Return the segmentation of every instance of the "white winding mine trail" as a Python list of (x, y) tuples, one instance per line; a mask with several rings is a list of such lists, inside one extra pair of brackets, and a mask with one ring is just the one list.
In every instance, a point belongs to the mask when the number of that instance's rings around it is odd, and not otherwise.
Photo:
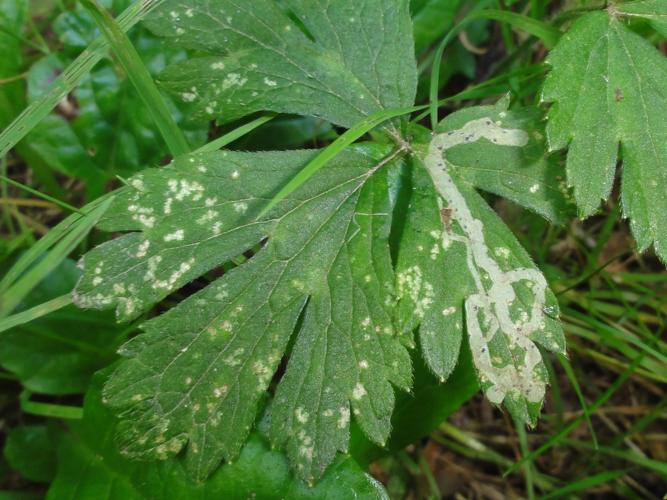
[[(463, 234), (455, 234), (455, 229), (447, 222), (443, 232), (443, 245), (445, 249), (453, 242), (459, 242), (465, 245), (467, 253), (467, 265), (478, 292), (466, 298), (465, 307), (468, 333), (473, 359), (483, 384), (489, 384), (485, 394), (492, 403), (500, 404), (508, 394), (525, 397), (528, 402), (538, 403), (542, 400), (545, 390), (545, 382), (536, 370), (541, 361), (540, 352), (530, 339), (530, 335), (544, 327), (544, 313), (546, 281), (538, 269), (516, 268), (504, 272), (493, 257), (485, 241), (482, 222), (474, 217), (448, 171), (450, 165), (444, 156), (445, 151), (457, 145), (474, 142), (483, 138), (499, 145), (524, 147), (528, 141), (528, 133), (519, 129), (504, 129), (488, 117), (468, 122), (458, 130), (435, 135), (430, 144), (424, 163), (453, 222), (457, 222)], [(513, 320), (509, 310), (517, 296), (512, 284), (522, 281), (531, 289), (534, 299), (530, 311), (523, 311), (520, 318)], [(514, 359), (499, 359), (500, 355), (493, 356), (489, 351), (489, 344), (498, 332), (505, 335)]]

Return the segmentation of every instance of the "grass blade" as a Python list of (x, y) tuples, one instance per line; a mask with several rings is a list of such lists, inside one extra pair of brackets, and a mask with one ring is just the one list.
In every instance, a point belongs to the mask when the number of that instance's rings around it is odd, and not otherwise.
[[(466, 433), (457, 427), (446, 421), (439, 426), (439, 430), (446, 435), (450, 436), (453, 440), (444, 439), (437, 434), (432, 436), (433, 439), (460, 453), (473, 459), (485, 461), (504, 467), (510, 466), (513, 462), (508, 458)], [(543, 491), (548, 491), (554, 489), (554, 480), (550, 477), (541, 473), (534, 469), (534, 483)]]
[(177, 125), (149, 72), (140, 57), (137, 51), (127, 36), (106, 10), (102, 9), (95, 0), (81, 0), (81, 4), (88, 10), (103, 34), (107, 39), (125, 72), (146, 106), (165, 141), (170, 151), (174, 157), (189, 153), (190, 149), (183, 133)]
[(19, 182), (13, 180), (9, 178), (4, 175), (0, 175), (0, 179), (8, 184), (55, 204), (56, 205), (69, 211), (74, 212), (81, 214), (81, 212), (77, 208), (49, 195), (36, 190), (30, 187)]
[(277, 116), (276, 114), (266, 114), (241, 126), (226, 134), (212, 141), (197, 149), (194, 153), (202, 153), (216, 151), (240, 138), (254, 130), (260, 126), (268, 122)]
[[(601, 453), (616, 457), (644, 468), (655, 471), (663, 477), (667, 477), (667, 463), (662, 461), (656, 460), (642, 456), (634, 452), (625, 451), (605, 446), (599, 446), (597, 450)], [(563, 440), (563, 444), (577, 448), (591, 451), (593, 450), (593, 446), (587, 443), (569, 439)]]
[(4, 295), (8, 288), (31, 266), (47, 251), (69, 232), (75, 230), (85, 221), (85, 215), (99, 207), (112, 194), (110, 193), (90, 203), (80, 210), (83, 215), (76, 213), (69, 216), (52, 229), (35, 244), (30, 247), (16, 262), (3, 278), (0, 282), (0, 295)]
[(21, 409), (26, 413), (53, 418), (76, 420), (83, 418), (83, 408), (71, 406), (30, 401), (31, 392), (27, 391), (23, 391), (19, 397)]
[(481, 17), (506, 23), (511, 25), (518, 29), (523, 31), (540, 39), (544, 44), (547, 49), (553, 48), (561, 37), (561, 31), (547, 23), (512, 11), (492, 9), (487, 9), (478, 13), (476, 17)]
[(564, 370), (568, 378), (574, 389), (581, 406), (595, 448), (597, 449), (598, 445), (597, 437), (590, 417), (590, 412), (574, 371), (570, 363), (566, 357), (561, 354), (558, 354), (557, 358)]
[[(86, 49), (77, 58), (48, 88), (40, 97), (23, 111), (0, 135), (0, 157), (4, 156), (20, 141), (72, 91), (106, 53), (109, 47), (104, 37), (99, 37)], [(127, 31), (163, 2), (163, 0), (139, 0), (126, 9), (118, 18), (119, 28), (123, 31)]]
[[(534, 465), (532, 461), (528, 461), (523, 465), (526, 490), (529, 500), (535, 500), (534, 481)], [(529, 447), (528, 440), (524, 424), (519, 421), (515, 421), (515, 425), (519, 440), (521, 455), (525, 456), (529, 454)]]
[(293, 178), (280, 190), (260, 213), (258, 218), (261, 218), (281, 201), (295, 190), (330, 161), (362, 136), (382, 123), (390, 119), (424, 109), (427, 106), (414, 106), (416, 107), (383, 110), (372, 114), (362, 120), (349, 129), (323, 150), (312, 160)]
[(607, 471), (575, 481), (557, 490), (542, 496), (542, 500), (549, 500), (566, 496), (597, 486), (610, 482), (623, 476), (628, 472), (625, 470), (613, 470), (611, 471)]
[(20, 325), (27, 323), (64, 307), (72, 303), (72, 298), (69, 293), (38, 305), (25, 311), (21, 312), (0, 320), (0, 333)]
[(0, 318), (7, 316), (35, 286), (51, 272), (72, 252), (99, 220), (106, 211), (113, 200), (111, 196), (82, 218), (81, 222), (71, 229), (54, 247), (49, 254), (28, 271), (5, 292), (0, 300)]

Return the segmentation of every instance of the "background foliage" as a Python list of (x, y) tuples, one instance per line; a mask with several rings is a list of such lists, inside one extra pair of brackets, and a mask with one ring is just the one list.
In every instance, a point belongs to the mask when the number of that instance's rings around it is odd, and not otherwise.
[[(459, 494), (484, 498), (512, 495), (556, 497), (598, 495), (659, 499), (667, 476), (664, 440), (666, 357), (662, 336), (665, 326), (665, 271), (655, 254), (635, 252), (628, 224), (621, 219), (618, 197), (612, 196), (600, 212), (591, 201), (578, 204), (582, 213), (593, 217), (558, 227), (496, 195), (485, 195), (549, 279), (560, 303), (570, 357), (547, 357), (551, 386), (542, 421), (529, 433), (480, 397), (465, 345), (455, 371), (442, 386), (417, 355), (411, 356), (415, 380), (412, 394), (397, 393), (391, 437), (385, 450), (372, 444), (353, 425), (349, 455), (340, 455), (313, 490), (293, 477), (284, 454), (269, 447), (267, 423), (263, 417), (235, 463), (222, 466), (203, 484), (195, 486), (186, 475), (181, 459), (146, 463), (130, 461), (119, 455), (112, 434), (117, 423), (101, 399), (101, 384), (110, 371), (94, 372), (115, 363), (117, 346), (136, 333), (136, 322), (117, 326), (111, 316), (68, 306), (0, 334), (2, 432), (5, 439), (2, 487), (8, 497), (92, 498), (201, 497), (336, 497), (382, 497), (382, 485), (391, 497), (435, 497)], [(0, 261), (7, 270), (51, 227), (72, 238), (68, 247), (53, 246), (41, 256), (41, 269), (50, 271), (25, 288), (16, 313), (60, 298), (81, 275), (71, 260), (109, 237), (96, 231), (78, 236), (59, 223), (92, 216), (72, 215), (58, 200), (77, 207), (94, 200), (146, 165), (166, 163), (170, 152), (117, 58), (107, 57), (1, 161), (2, 173), (49, 196), (47, 201), (2, 180)], [(440, 70), (439, 95), (449, 98), (468, 88), (468, 94), (450, 99), (439, 111), (441, 118), (465, 106), (494, 102), (501, 93), (512, 92), (516, 105), (531, 106), (541, 98), (561, 104), (551, 112), (567, 115), (566, 83), (576, 86), (581, 70), (567, 67), (567, 43), (547, 57), (554, 69), (543, 92), (548, 27), (564, 29), (588, 9), (601, 8), (600, 2), (511, 1), (490, 5), (503, 13), (520, 13), (526, 17), (509, 23), (478, 18), (448, 44)], [(0, 0), (0, 124), (3, 129), (30, 103), (39, 103), (39, 96), (98, 34), (95, 23), (81, 6), (69, 1), (35, 2)], [(335, 125), (351, 126), (358, 120), (341, 112), (323, 119), (282, 115), (232, 143), (231, 149), (249, 151), (326, 146), (342, 132)], [(429, 69), (440, 40), (477, 2), (421, 0), (411, 2), (418, 62), (417, 103), (425, 102), (429, 92)], [(194, 148), (251, 120), (224, 107), (226, 119), (217, 124), (184, 120), (193, 113), (206, 115), (206, 109), (193, 109), (179, 99), (166, 99), (170, 112)], [(188, 49), (165, 44), (140, 25), (129, 34), (149, 72), (156, 77), (168, 64), (183, 60)], [(597, 131), (608, 125), (607, 150), (615, 150), (619, 132), (611, 125), (635, 121), (638, 117), (621, 115), (594, 123), (568, 123), (555, 116), (546, 131), (554, 148), (562, 146), (570, 130)], [(588, 161), (571, 148), (566, 167), (581, 178), (582, 190), (595, 188), (598, 199), (612, 191), (613, 167), (600, 182), (579, 165)], [(664, 27), (659, 18), (650, 23), (634, 17), (619, 37), (635, 37), (637, 33), (664, 52)], [(152, 312), (159, 312), (202, 288), (217, 276), (213, 273), (182, 288)], [(642, 249), (661, 235), (653, 231), (658, 223), (639, 217), (633, 231)], [(161, 75), (165, 87), (177, 87), (194, 76), (186, 72)], [(650, 160), (632, 157), (633, 163), (625, 166), (621, 197), (631, 193), (624, 178)], [(645, 1), (626, 7), (629, 12), (663, 8), (659, 2)], [(117, 16), (129, 5), (127, 1), (101, 2)], [(545, 204), (537, 210), (553, 220), (565, 212)], [(565, 155), (556, 153), (542, 160), (565, 165)], [(653, 55), (656, 74), (664, 62)], [(597, 27), (579, 27), (589, 35)], [(522, 204), (506, 192), (496, 193)], [(536, 27), (525, 20), (545, 21)], [(471, 182), (489, 182), (487, 175)], [(400, 170), (393, 175), (408, 181)], [(374, 479), (363, 472), (369, 466)]]

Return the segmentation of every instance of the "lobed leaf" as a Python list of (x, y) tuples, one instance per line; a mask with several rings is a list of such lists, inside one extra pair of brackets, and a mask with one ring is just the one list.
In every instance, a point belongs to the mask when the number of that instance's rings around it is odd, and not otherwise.
[[(271, 392), (267, 421), (269, 440), (284, 451), (300, 477), (313, 483), (349, 444), (351, 417), (375, 444), (384, 445), (390, 433), (395, 389), (411, 387), (411, 331), (419, 325), (422, 352), (430, 369), (444, 381), (456, 366), (465, 327), (482, 387), (493, 403), (504, 403), (517, 418), (533, 424), (544, 394), (546, 374), (536, 343), (557, 351), (565, 349), (555, 300), (542, 276), (512, 234), (476, 192), (478, 188), (507, 197), (556, 221), (568, 208), (568, 193), (559, 177), (558, 157), (546, 158), (536, 112), (507, 110), (507, 98), (496, 106), (474, 108), (449, 116), (432, 138), (416, 127), (410, 145), (393, 124), (388, 129), (398, 148), (371, 143), (348, 147), (336, 156), (310, 151), (245, 153), (224, 151), (195, 153), (133, 177), (115, 199), (100, 228), (124, 234), (95, 248), (82, 259), (84, 273), (73, 295), (80, 307), (114, 309), (120, 321), (134, 319), (197, 278), (213, 280), (168, 311), (142, 325), (144, 331), (121, 348), (125, 357), (104, 387), (104, 399), (119, 415), (118, 436), (123, 453), (134, 458), (165, 459), (182, 452), (187, 473), (202, 481), (224, 460), (235, 461), (248, 438), (267, 391)], [(346, 127), (412, 104), (416, 77), (407, 1), (341, 0), (334, 3), (260, 0), (251, 3), (166, 0), (151, 21), (151, 29), (176, 43), (205, 53), (164, 72), (163, 83), (193, 105), (197, 116), (228, 121), (260, 109), (316, 116)], [(397, 195), (398, 155), (410, 151), (415, 193), (407, 213), (394, 276), (389, 241)], [(219, 267), (251, 249), (250, 259), (219, 276)], [(317, 157), (315, 173), (293, 190), (294, 178)]]
[(109, 403), (122, 411), (121, 446), (129, 456), (161, 458), (177, 453), (189, 440), (186, 462), (192, 475), (203, 480), (224, 459), (235, 459), (254, 421), (258, 403), (280, 362), (300, 315), (304, 315), (286, 371), (277, 389), (272, 412), (271, 433), (274, 442), (287, 445), (288, 454), (302, 477), (312, 481), (333, 461), (336, 452), (347, 450), (349, 419), (353, 412), (365, 432), (379, 444), (387, 439), (394, 397), (390, 382), (406, 389), (410, 383), (410, 361), (393, 330), (390, 313), (393, 278), (387, 241), (391, 211), (385, 171), (374, 172), (382, 151), (362, 146), (344, 153), (283, 201), (265, 219), (253, 220), (269, 196), (313, 156), (312, 152), (259, 153), (210, 153), (178, 159), (172, 166), (138, 175), (101, 224), (106, 230), (138, 230), (99, 246), (83, 258), (85, 273), (77, 288), (75, 302), (84, 307), (116, 307), (120, 319), (131, 319), (185, 283), (241, 253), (270, 235), (267, 245), (245, 264), (231, 271), (167, 313), (144, 324), (145, 333), (126, 345), (122, 354), (131, 358), (120, 366), (104, 390)]
[(576, 22), (547, 58), (552, 70), (545, 83), (542, 97), (544, 101), (553, 102), (548, 118), (547, 133), (551, 150), (568, 147), (567, 166), (568, 183), (574, 187), (574, 195), (582, 217), (596, 212), (601, 200), (608, 197), (612, 188), (619, 152), (623, 163), (621, 194), (624, 215), (629, 218), (632, 231), (641, 251), (653, 244), (657, 253), (663, 260), (667, 260), (667, 198), (663, 195), (667, 190), (667, 171), (663, 167), (667, 154), (667, 125), (663, 118), (667, 112), (667, 60), (650, 43), (626, 27), (614, 10), (586, 14)]
[[(483, 161), (492, 163), (504, 158), (501, 150), (515, 150), (515, 160), (523, 157), (517, 152), (529, 146), (530, 138), (525, 130), (510, 128), (517, 118), (517, 114), (506, 110), (507, 102), (502, 100), (496, 107), (469, 108), (449, 116), (440, 125), (426, 152), (420, 155), (425, 169), (413, 169), (413, 186), (415, 190), (408, 212), (397, 264), (398, 323), (404, 331), (419, 327), (420, 342), (427, 364), (440, 379), (445, 381), (455, 366), (465, 326), (474, 364), (478, 372), (482, 388), (492, 403), (504, 403), (511, 413), (520, 420), (534, 424), (544, 396), (547, 373), (535, 343), (557, 352), (563, 352), (565, 341), (557, 318), (558, 308), (555, 296), (548, 290), (546, 281), (511, 232), (475, 191), (475, 175), (466, 175), (467, 167)], [(510, 166), (509, 171), (515, 170), (517, 180), (522, 175), (534, 179), (524, 183), (525, 192), (513, 197), (529, 206), (545, 206), (554, 202), (565, 205), (565, 198), (556, 187), (551, 187), (551, 197), (545, 187), (551, 184), (538, 181), (548, 172), (546, 162), (526, 167)], [(494, 187), (493, 178), (484, 178), (481, 188)]]
[(416, 66), (413, 54), (411, 26), (407, 1), (343, 0), (331, 5), (328, 0), (298, 1), (257, 0), (252, 2), (225, 0), (212, 4), (205, 0), (166, 0), (147, 23), (154, 32), (169, 39), (171, 43), (201, 50), (205, 55), (174, 66), (163, 73), (160, 79), (165, 88), (178, 94), (183, 101), (195, 103), (194, 116), (228, 122), (257, 111), (266, 110), (315, 116), (348, 128), (367, 115), (384, 109), (405, 107), (413, 104), (416, 85)]

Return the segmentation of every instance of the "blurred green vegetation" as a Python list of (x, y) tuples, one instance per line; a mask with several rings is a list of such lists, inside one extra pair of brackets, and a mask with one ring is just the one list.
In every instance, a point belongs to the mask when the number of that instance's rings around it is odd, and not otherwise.
[[(233, 498), (250, 493), (239, 477), (246, 477), (267, 495), (322, 497), (336, 489), (337, 481), (346, 481), (364, 491), (375, 487), (360, 470), (367, 465), (393, 498), (562, 498), (661, 498), (667, 488), (667, 393), (667, 347), (662, 337), (667, 327), (667, 274), (655, 255), (637, 253), (617, 202), (611, 200), (596, 217), (558, 227), (505, 201), (488, 198), (547, 276), (560, 299), (570, 358), (548, 357), (551, 374), (550, 396), (538, 428), (524, 432), (477, 394), (476, 383), (464, 369), (443, 387), (418, 363), (415, 392), (399, 400), (391, 450), (378, 450), (355, 435), (351, 458), (341, 458), (317, 491), (293, 483), (281, 454), (268, 449), (259, 429), (235, 466), (223, 466), (208, 486), (187, 487), (178, 464), (138, 465), (119, 457), (108, 438), (113, 422), (100, 403), (95, 372), (114, 363), (118, 345), (134, 333), (137, 325), (117, 326), (110, 315), (78, 310), (69, 305), (47, 314), (38, 307), (67, 295), (79, 274), (73, 259), (105, 236), (75, 228), (91, 216), (67, 210), (97, 202), (136, 170), (165, 163), (170, 153), (145, 106), (117, 59), (108, 55), (0, 162), (0, 295), (18, 293), (11, 266), (44, 271), (21, 289), (16, 308), (3, 313), (34, 315), (35, 320), (0, 332), (0, 429), (4, 442), (4, 457), (0, 462), (0, 498), (41, 498), (48, 491), (50, 498), (140, 498), (158, 490), (160, 495)], [(90, 15), (72, 0), (0, 0), (0, 130), (5, 128), (55, 80), (100, 35)], [(519, 104), (538, 104), (546, 48), (538, 39), (509, 24), (480, 19), (467, 26), (446, 49), (440, 71), (439, 94), (442, 99), (496, 78), (498, 83), (467, 101), (455, 99), (438, 109), (441, 116), (466, 105), (490, 101), (508, 91)], [(412, 0), (416, 48), (420, 66), (419, 104), (427, 101), (431, 65), (437, 44), (473, 5), (472, 1)], [(325, 146), (338, 137), (339, 130), (318, 119), (281, 115), (230, 144), (232, 148), (251, 150)], [(494, 6), (564, 27), (579, 12), (599, 6), (605, 2), (530, 0), (503, 1)], [(185, 56), (137, 25), (129, 36), (151, 76)], [(164, 97), (171, 114), (194, 149), (246, 123), (223, 125), (188, 121), (188, 108)], [(128, 0), (101, 1), (116, 17), (131, 4)], [(92, 409), (83, 422), (60, 417), (82, 407)], [(635, 26), (665, 49), (665, 41), (640, 22)], [(81, 479), (77, 473), (88, 466), (94, 475)], [(16, 187), (18, 182), (47, 197)], [(81, 480), (79, 496), (71, 488)], [(265, 477), (254, 476), (266, 466)]]

